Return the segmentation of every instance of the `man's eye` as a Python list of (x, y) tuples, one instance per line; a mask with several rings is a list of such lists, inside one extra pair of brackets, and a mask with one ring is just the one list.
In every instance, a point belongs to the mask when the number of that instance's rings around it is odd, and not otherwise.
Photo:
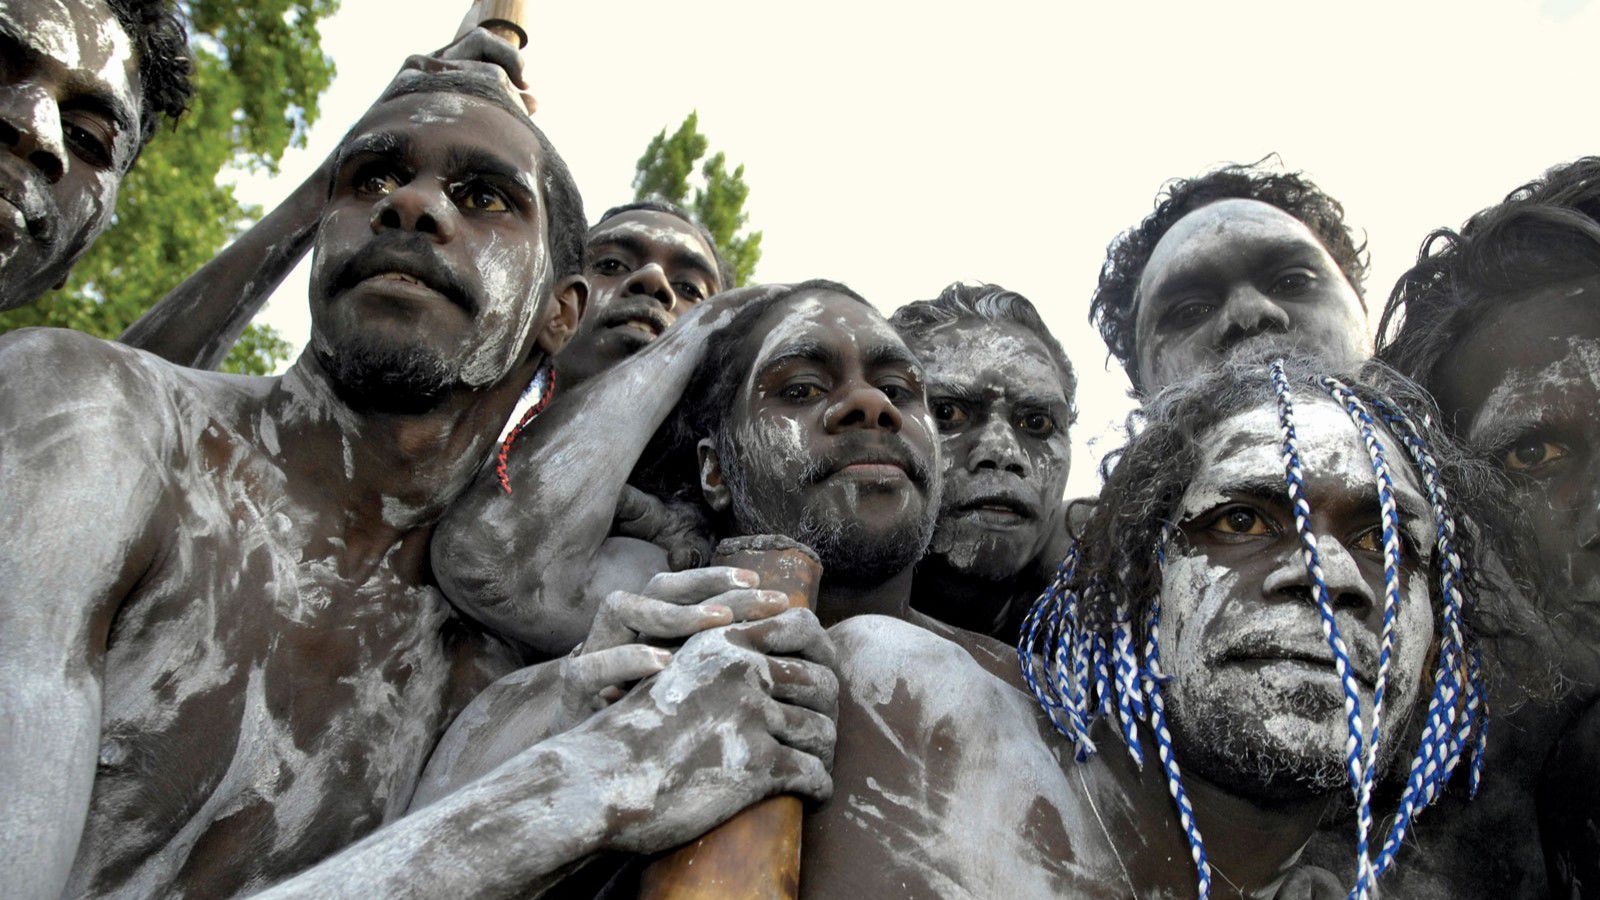
[(625, 275), (628, 271), (626, 266), (620, 261), (614, 258), (606, 257), (595, 262), (590, 266), (594, 272), (603, 276), (614, 277)]
[(1311, 288), (1315, 281), (1314, 274), (1304, 270), (1292, 270), (1281, 274), (1272, 282), (1271, 292), (1276, 295), (1286, 295), (1291, 296), (1303, 293)]
[(931, 405), (931, 411), (938, 426), (944, 430), (956, 429), (965, 425), (969, 418), (967, 411), (958, 403), (948, 400), (935, 400)]
[(686, 282), (679, 282), (672, 285), (674, 291), (677, 296), (690, 303), (696, 303), (705, 298), (704, 295), (697, 285)]
[(821, 397), (825, 391), (817, 384), (805, 382), (799, 382), (784, 386), (778, 393), (781, 398), (793, 402), (807, 402)]
[(497, 213), (509, 211), (510, 205), (500, 192), (486, 186), (478, 185), (467, 185), (460, 193), (459, 202), (462, 208), (473, 211)]
[(84, 124), (69, 121), (63, 123), (63, 132), (67, 145), (74, 153), (87, 162), (98, 167), (108, 166), (112, 163), (109, 139), (97, 133), (95, 129)]
[(1352, 543), (1353, 549), (1374, 553), (1383, 553), (1383, 546), (1381, 528), (1372, 528), (1361, 533)]
[(1532, 472), (1568, 456), (1570, 451), (1560, 444), (1536, 438), (1519, 440), (1508, 449), (1503, 458), (1504, 464), (1508, 470), (1515, 472)]
[(385, 170), (370, 170), (359, 173), (354, 183), (355, 190), (362, 195), (378, 197), (385, 196), (396, 190), (400, 185), (399, 179), (393, 172)]
[(1234, 507), (1219, 514), (1209, 525), (1209, 530), (1227, 535), (1244, 536), (1270, 536), (1272, 532), (1264, 518), (1256, 512), (1246, 507)]
[(1215, 304), (1205, 301), (1197, 301), (1183, 304), (1170, 311), (1164, 318), (1164, 322), (1168, 327), (1177, 328), (1188, 328), (1199, 324), (1212, 315), (1216, 309)]
[(878, 386), (880, 391), (895, 405), (899, 406), (911, 401), (915, 396), (912, 390), (905, 385), (897, 382), (888, 382)]
[(1022, 415), (1016, 420), (1016, 426), (1025, 433), (1037, 438), (1047, 438), (1054, 434), (1056, 427), (1054, 419), (1046, 413), (1035, 412)]

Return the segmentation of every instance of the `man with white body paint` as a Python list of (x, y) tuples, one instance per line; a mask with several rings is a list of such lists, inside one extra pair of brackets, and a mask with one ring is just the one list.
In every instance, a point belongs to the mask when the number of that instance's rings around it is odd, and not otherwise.
[(181, 114), (191, 93), (186, 33), (171, 0), (8, 0), (0, 6), (0, 187), (0, 311), (26, 305), (64, 283), (74, 265), (110, 223), (120, 183), (163, 119)]
[[(1514, 484), (1511, 508), (1521, 513), (1504, 527), (1525, 538), (1518, 563), (1537, 589), (1518, 599), (1547, 620), (1543, 628), (1497, 639), (1508, 676), (1502, 692), (1535, 699), (1516, 710), (1487, 766), (1494, 779), (1465, 815), (1453, 818), (1450, 832), (1419, 848), (1413, 874), (1432, 871), (1445, 890), (1480, 889), (1487, 896), (1588, 896), (1600, 888), (1600, 664), (1600, 174), (1600, 159), (1589, 157), (1557, 167), (1471, 218), (1460, 231), (1440, 230), (1430, 236), (1414, 268), (1401, 278), (1385, 312), (1385, 324), (1404, 322), (1385, 335), (1379, 354), (1436, 394), (1447, 424), (1479, 455), (1504, 470)], [(1552, 680), (1559, 684), (1554, 703), (1545, 695)]]
[(1355, 366), (1371, 352), (1361, 291), (1366, 269), (1364, 254), (1344, 222), (1342, 207), (1301, 174), (1271, 172), (1259, 166), (1231, 165), (1191, 179), (1173, 181), (1159, 197), (1155, 211), (1111, 243), (1091, 305), (1090, 320), (1097, 325), (1111, 354), (1123, 365), (1137, 396), (1151, 396), (1165, 386), (1211, 367), (1241, 345), (1288, 341), (1344, 366)]
[[(1159, 766), (1137, 770), (1125, 753), (1108, 751), (1080, 765), (1033, 698), (1011, 647), (931, 620), (910, 608), (914, 570), (933, 532), (939, 495), (935, 425), (923, 399), (923, 373), (896, 334), (856, 295), (829, 281), (763, 288), (742, 299), (738, 315), (711, 342), (706, 359), (648, 456), (646, 481), (702, 498), (721, 536), (778, 532), (815, 546), (825, 565), (817, 612), (835, 642), (841, 687), (833, 798), (807, 815), (800, 889), (807, 896), (1181, 896), (1194, 888), (1196, 873)], [(1299, 852), (1342, 789), (1340, 687), (1290, 525), (1273, 396), (1259, 370), (1218, 374), (1173, 402), (1188, 418), (1145, 431), (1170, 443), (1129, 448), (1150, 465), (1109, 488), (1095, 520), (1097, 553), (1140, 523), (1153, 555), (1161, 521), (1181, 521), (1166, 574), (1138, 569), (1140, 604), (1162, 601), (1175, 744), (1217, 876), (1256, 896), (1344, 896), (1322, 873), (1294, 870)], [(1383, 582), (1375, 482), (1359, 436), (1338, 406), (1302, 386), (1300, 432), (1315, 532), (1340, 625), (1355, 651), (1354, 670), (1369, 705), (1375, 680)], [(1406, 530), (1402, 607), (1388, 677), (1390, 722), (1409, 718), (1425, 691), (1435, 614), (1427, 579), (1433, 524), (1414, 471), (1397, 461), (1394, 476)], [(461, 718), (440, 749), (472, 748), (470, 763), (441, 774), (441, 791), (499, 763), (490, 746), (514, 747), (544, 739), (552, 717), (540, 714), (574, 692), (556, 678), (525, 680)], [(577, 658), (672, 634), (662, 627), (659, 606), (620, 591), (603, 603)], [(451, 583), (504, 584), (506, 562), (487, 557), (476, 575), (454, 530), (475, 531), (456, 508), (435, 541), (435, 557)], [(510, 594), (484, 608), (508, 629), (541, 621), (560, 600), (554, 558), (534, 560), (544, 594)], [(600, 418), (601, 406), (569, 417), (512, 468), (549, 469), (540, 461), (601, 449), (576, 415)], [(638, 460), (671, 398), (663, 396), (640, 427), (611, 427), (603, 441), (619, 468)], [(572, 522), (598, 545), (606, 517), (602, 509)], [(1387, 770), (1406, 728), (1386, 730), (1379, 765)], [(603, 706), (628, 686), (615, 684), (587, 702)], [(623, 376), (635, 359), (606, 374), (626, 396)], [(670, 768), (685, 762), (664, 750), (656, 763)], [(595, 552), (574, 543), (565, 550), (583, 560)]]
[(918, 565), (912, 607), (945, 623), (1015, 644), (1020, 623), (1061, 559), (1059, 543), (1066, 507), (1064, 493), (1071, 462), (1070, 429), (1075, 420), (1075, 371), (1028, 299), (997, 286), (955, 283), (935, 299), (903, 305), (889, 320), (924, 365), (929, 408), (939, 428), (945, 492), (931, 548)]
[[(520, 648), (458, 615), (435, 586), (427, 549), (434, 522), (480, 469), (523, 384), (573, 333), (583, 301), (581, 200), (562, 160), (494, 80), (417, 72), (396, 82), (340, 146), (318, 234), (311, 292), (311, 347), (283, 378), (243, 378), (195, 371), (71, 332), (29, 329), (0, 338), (0, 619), (0, 722), (0, 862), (8, 896), (191, 895), (456, 896), (526, 893), (572, 862), (602, 850), (657, 851), (772, 792), (826, 796), (825, 745), (789, 746), (793, 731), (832, 735), (826, 716), (773, 690), (766, 651), (825, 657), (826, 638), (816, 624), (794, 616), (741, 626), (637, 662), (659, 677), (623, 701), (403, 819), (425, 762), (445, 728), (474, 695), (521, 663)], [(663, 586), (675, 596), (748, 604), (755, 585), (747, 573), (726, 570)], [(636, 762), (642, 746), (678, 746), (686, 759), (675, 782)], [(783, 671), (806, 676), (810, 664), (794, 660)]]

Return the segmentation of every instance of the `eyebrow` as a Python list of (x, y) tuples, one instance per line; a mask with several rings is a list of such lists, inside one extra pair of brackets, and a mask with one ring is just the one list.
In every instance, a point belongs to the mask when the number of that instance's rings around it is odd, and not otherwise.
[(336, 169), (343, 168), (354, 157), (364, 155), (397, 158), (405, 158), (411, 154), (412, 142), (409, 137), (391, 132), (373, 132), (356, 136), (348, 140), (340, 150), (335, 165)]
[[(1286, 507), (1292, 507), (1285, 480), (1278, 476), (1244, 478), (1222, 485), (1218, 492), (1224, 496), (1246, 497)], [(1419, 522), (1432, 523), (1432, 516), (1420, 497), (1396, 484), (1391, 492), (1393, 496), (1402, 527)], [(1358, 511), (1361, 515), (1369, 515), (1375, 520), (1381, 520), (1381, 506), (1375, 489), (1365, 493)]]
[(793, 343), (783, 348), (767, 360), (762, 366), (762, 371), (768, 371), (782, 364), (793, 361), (807, 361), (835, 367), (841, 362), (840, 354), (832, 348), (815, 341), (806, 340)]
[(921, 377), (922, 367), (916, 358), (906, 349), (898, 345), (885, 343), (869, 347), (863, 354), (863, 363), (868, 368), (872, 368), (890, 365), (906, 366)]
[(530, 197), (538, 197), (531, 174), (489, 151), (477, 147), (461, 146), (452, 146), (446, 149), (446, 169), (453, 173), (464, 173), (500, 179), (513, 183)]
[[(1301, 255), (1308, 251), (1314, 252), (1321, 246), (1303, 238), (1282, 236), (1270, 238), (1252, 238), (1231, 255), (1236, 257), (1243, 256), (1249, 268), (1260, 268), (1267, 264), (1281, 264), (1286, 257)], [(1149, 296), (1163, 299), (1175, 292), (1184, 291), (1200, 286), (1217, 278), (1219, 274), (1219, 266), (1212, 257), (1177, 265), (1152, 286)]]
[[(603, 247), (618, 247), (638, 257), (650, 255), (651, 243), (636, 235), (623, 232), (601, 233), (589, 241), (589, 251)], [(715, 279), (716, 274), (707, 261), (698, 255), (680, 248), (672, 248), (668, 261), (669, 266), (676, 268), (687, 268), (710, 279)]]
[(134, 131), (132, 112), (112, 94), (97, 83), (85, 80), (75, 79), (68, 89), (75, 92), (61, 105), (66, 109), (79, 109), (106, 116), (114, 123), (119, 132), (125, 133)]

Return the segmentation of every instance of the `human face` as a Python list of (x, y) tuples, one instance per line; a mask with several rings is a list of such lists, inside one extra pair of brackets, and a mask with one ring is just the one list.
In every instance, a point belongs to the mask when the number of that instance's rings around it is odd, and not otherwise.
[(452, 387), (482, 388), (499, 382), (527, 355), (548, 311), (541, 312), (541, 287), (548, 282), (544, 200), (536, 185), (538, 142), (529, 129), (499, 107), (474, 97), (450, 93), (424, 93), (401, 96), (372, 110), (338, 153), (330, 198), (319, 229), (312, 279), (313, 349), (336, 385), (350, 390), (352, 401), (426, 405)]
[(1232, 198), (1208, 204), (1180, 218), (1156, 245), (1139, 282), (1135, 323), (1138, 388), (1147, 395), (1213, 365), (1251, 338), (1282, 340), (1285, 335), (1296, 345), (1315, 349), (1337, 365), (1353, 365), (1367, 356), (1370, 350), (1360, 298), (1325, 247), (1304, 223), (1267, 203)]
[(944, 490), (937, 528), (929, 552), (958, 572), (993, 581), (1008, 580), (1030, 566), (1050, 537), (1052, 524), (1060, 514), (1070, 465), (1071, 400), (1064, 392), (1061, 373), (1040, 337), (1014, 321), (963, 320), (944, 324), (914, 338), (911, 344), (926, 372), (929, 408), (939, 429), (944, 470)]
[(131, 40), (104, 0), (9, 0), (0, 6), (0, 311), (28, 303), (65, 281), (72, 267), (110, 222), (120, 182), (137, 154), (141, 133), (140, 78)]
[[(1181, 541), (1175, 542), (1163, 574), (1160, 655), (1171, 680), (1167, 693), (1176, 745), (1186, 768), (1237, 793), (1265, 799), (1299, 799), (1327, 793), (1342, 785), (1346, 726), (1341, 688), (1321, 626), (1285, 486), (1276, 407), (1265, 405), (1224, 420), (1198, 437), (1202, 461), (1180, 504)], [(1384, 589), (1382, 539), (1375, 478), (1359, 435), (1342, 409), (1326, 398), (1296, 397), (1296, 428), (1313, 531), (1336, 621), (1351, 658), (1367, 728), (1378, 667)], [(1397, 459), (1393, 437), (1383, 433), (1403, 526), (1401, 592), (1386, 690), (1382, 761), (1390, 759), (1421, 694), (1434, 619), (1426, 574), (1433, 541), (1432, 519), (1412, 471)]]
[[(842, 294), (813, 290), (781, 303), (764, 315), (746, 340), (758, 343), (752, 367), (733, 401), (732, 415), (714, 441), (702, 442), (702, 479), (713, 507), (729, 513), (742, 534), (778, 533), (801, 540), (819, 551), (828, 578), (842, 583), (877, 584), (906, 569), (922, 556), (932, 532), (940, 487), (934, 424), (927, 410), (920, 367), (897, 334), (875, 310)], [(720, 473), (705, 464), (713, 446)]]
[(720, 283), (714, 250), (691, 224), (672, 214), (649, 210), (634, 210), (615, 216), (593, 229), (587, 239), (585, 274), (590, 287), (589, 303), (579, 329), (559, 362), (568, 384), (591, 377), (649, 344), (687, 310), (726, 287)]
[(1557, 626), (1581, 638), (1590, 651), (1600, 639), (1600, 415), (1600, 278), (1544, 288), (1508, 299), (1465, 340), (1434, 380), (1442, 409), (1474, 448), (1496, 460), (1510, 474), (1517, 495), (1515, 506), (1527, 514), (1537, 555), (1535, 562), (1546, 589), (1538, 593)]

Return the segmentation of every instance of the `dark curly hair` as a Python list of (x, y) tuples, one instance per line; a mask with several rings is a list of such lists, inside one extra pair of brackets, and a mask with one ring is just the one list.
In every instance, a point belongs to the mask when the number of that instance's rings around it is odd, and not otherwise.
[[(1082, 587), (1097, 579), (1140, 608), (1160, 592), (1162, 575), (1154, 550), (1164, 540), (1169, 524), (1176, 526), (1179, 504), (1204, 459), (1200, 439), (1211, 428), (1237, 414), (1276, 402), (1265, 355), (1245, 354), (1161, 391), (1128, 417), (1129, 443), (1102, 461), (1103, 489), (1093, 504), (1093, 510), (1076, 535), (1080, 556), (1076, 576)], [(1475, 582), (1468, 585), (1471, 594), (1492, 607), (1505, 592), (1506, 585), (1486, 579), (1488, 554), (1509, 551), (1523, 529), (1509, 527), (1513, 507), (1505, 477), (1497, 468), (1468, 451), (1440, 427), (1432, 399), (1422, 388), (1381, 362), (1369, 361), (1357, 373), (1340, 375), (1315, 358), (1285, 363), (1285, 369), (1296, 395), (1328, 398), (1319, 381), (1325, 375), (1336, 375), (1370, 406), (1380, 400), (1409, 417), (1439, 466), (1439, 479), (1459, 507), (1456, 511), (1482, 527), (1456, 534), (1456, 548)], [(1485, 610), (1478, 623), (1506, 621), (1497, 611)], [(1106, 608), (1087, 611), (1095, 618), (1109, 622), (1114, 610)], [(1399, 447), (1390, 447), (1391, 461), (1409, 465)]]
[(1424, 239), (1416, 264), (1399, 279), (1388, 299), (1379, 324), (1379, 358), (1432, 389), (1453, 348), (1470, 335), (1491, 309), (1535, 288), (1600, 274), (1600, 157), (1590, 156), (1550, 169), (1544, 176), (1512, 190), (1503, 202), (1474, 214), (1459, 231), (1439, 228)]
[(1158, 196), (1155, 210), (1137, 226), (1111, 241), (1090, 306), (1089, 320), (1098, 328), (1111, 355), (1117, 358), (1138, 390), (1135, 324), (1138, 300), (1137, 289), (1148, 260), (1163, 236), (1184, 216), (1210, 203), (1231, 199), (1250, 199), (1270, 204), (1304, 223), (1323, 244), (1364, 303), (1363, 284), (1368, 269), (1364, 240), (1359, 246), (1344, 220), (1344, 208), (1301, 173), (1281, 173), (1265, 170), (1266, 159), (1249, 165), (1231, 164), (1191, 179), (1178, 179), (1168, 182)]
[(727, 290), (735, 287), (735, 275), (718, 246), (715, 238), (703, 224), (696, 220), (692, 214), (678, 205), (657, 197), (653, 197), (617, 206), (607, 210), (591, 227), (591, 232), (616, 216), (635, 211), (646, 211), (662, 213), (676, 217), (689, 224), (711, 249), (721, 290)]
[(187, 29), (176, 4), (168, 0), (109, 0), (110, 9), (128, 34), (137, 57), (142, 90), (141, 146), (152, 138), (158, 126), (159, 117), (163, 115), (174, 121), (185, 111), (193, 93), (191, 78), (193, 63), (188, 48)]
[(949, 285), (933, 300), (911, 302), (897, 309), (890, 318), (890, 324), (904, 337), (917, 340), (933, 329), (951, 322), (966, 320), (981, 321), (1009, 321), (1021, 325), (1040, 339), (1058, 370), (1063, 391), (1067, 399), (1069, 415), (1068, 426), (1077, 421), (1077, 413), (1075, 401), (1077, 382), (1074, 368), (1062, 347), (1049, 330), (1033, 304), (1023, 295), (993, 284), (968, 284), (957, 282)]

